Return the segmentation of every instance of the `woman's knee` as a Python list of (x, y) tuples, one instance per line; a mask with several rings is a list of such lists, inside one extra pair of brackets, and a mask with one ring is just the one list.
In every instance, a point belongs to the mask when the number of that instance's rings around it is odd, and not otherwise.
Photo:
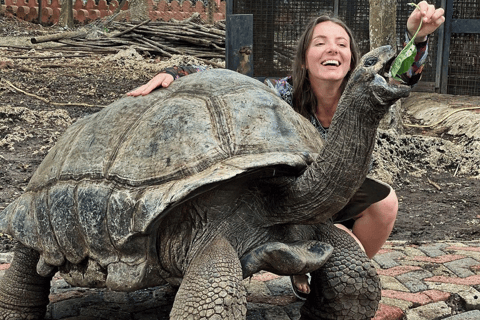
[(387, 226), (392, 224), (396, 219), (397, 214), (398, 210), (398, 199), (394, 190), (392, 188), (391, 191), (387, 197), (382, 200), (378, 202), (373, 204), (363, 212), (359, 218), (368, 218), (364, 220), (374, 221), (377, 224), (382, 224)]

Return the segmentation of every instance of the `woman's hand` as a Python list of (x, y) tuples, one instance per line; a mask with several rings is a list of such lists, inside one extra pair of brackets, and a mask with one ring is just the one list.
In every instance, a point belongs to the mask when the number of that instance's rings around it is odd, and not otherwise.
[(444, 9), (440, 8), (436, 9), (434, 5), (429, 4), (425, 1), (421, 1), (418, 5), (421, 9), (419, 11), (417, 7), (412, 13), (407, 21), (407, 29), (410, 35), (413, 36), (417, 30), (421, 20), (423, 25), (417, 35), (415, 42), (422, 42), (426, 40), (426, 36), (434, 32), (445, 20), (444, 13)]
[(174, 80), (173, 76), (167, 73), (162, 72), (158, 74), (153, 78), (146, 84), (132, 91), (127, 93), (128, 96), (133, 96), (146, 95), (153, 91), (156, 88), (161, 86), (164, 87), (168, 87)]

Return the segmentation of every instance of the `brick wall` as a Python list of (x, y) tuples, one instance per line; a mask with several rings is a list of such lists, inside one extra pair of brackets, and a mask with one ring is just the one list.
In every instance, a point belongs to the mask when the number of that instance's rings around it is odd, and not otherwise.
[[(162, 0), (156, 2), (153, 0), (147, 0), (149, 5), (149, 13), (150, 19), (168, 21), (172, 18), (182, 20), (191, 16), (194, 12), (198, 12), (203, 20), (207, 20), (207, 9), (201, 1), (197, 1), (195, 5), (188, 1), (180, 2), (176, 0), (169, 2)], [(107, 4), (106, 0), (99, 0), (97, 5), (94, 0), (87, 0), (85, 4), (82, 0), (75, 0), (73, 13), (75, 22), (80, 23), (87, 23), (93, 20), (107, 16), (112, 14), (119, 5), (118, 1), (114, 0)], [(1, 5), (0, 12), (5, 12), (27, 21), (32, 21), (38, 17), (38, 0), (5, 0), (5, 5)], [(53, 24), (58, 23), (61, 9), (61, 3), (57, 0), (40, 0), (42, 3), (42, 23), (47, 24)], [(226, 5), (225, 1), (216, 0), (216, 5), (214, 15), (214, 20), (221, 20), (225, 19)], [(128, 0), (121, 10), (128, 10), (129, 6)], [(129, 19), (128, 12), (125, 17)]]

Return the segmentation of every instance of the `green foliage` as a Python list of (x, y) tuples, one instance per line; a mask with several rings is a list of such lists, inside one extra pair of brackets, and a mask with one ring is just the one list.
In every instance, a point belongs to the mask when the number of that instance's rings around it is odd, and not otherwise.
[[(391, 70), (390, 68), (391, 75), (395, 80), (402, 81), (398, 76), (406, 72), (412, 65), (414, 61), (417, 51), (415, 46), (414, 41), (418, 33), (422, 26), (422, 22), (421, 20), (419, 26), (416, 32), (408, 43), (399, 54), (396, 58), (392, 65)], [(414, 6), (419, 10), (420, 10), (419, 6), (414, 3), (409, 3), (409, 5)]]

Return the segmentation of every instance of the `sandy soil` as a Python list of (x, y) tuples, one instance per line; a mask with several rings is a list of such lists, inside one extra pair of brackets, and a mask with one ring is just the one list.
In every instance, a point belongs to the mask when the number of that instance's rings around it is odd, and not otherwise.
[[(115, 55), (51, 51), (44, 46), (13, 48), (0, 48), (0, 211), (24, 191), (34, 171), (65, 129), (77, 119), (100, 110), (132, 89), (144, 83), (165, 66), (190, 63), (201, 64), (190, 57), (177, 56), (165, 61), (133, 51), (125, 51)], [(461, 118), (450, 117), (431, 128), (403, 127), (403, 135), (391, 130), (380, 130), (375, 154), (373, 175), (393, 185), (399, 198), (399, 215), (391, 239), (419, 242), (440, 239), (470, 240), (479, 238), (480, 230), (480, 119), (478, 108), (454, 113)], [(402, 118), (405, 124), (429, 125), (447, 115), (451, 110), (480, 105), (480, 98), (418, 93), (414, 93), (411, 97), (403, 101), (404, 110)], [(13, 37), (22, 37), (57, 32), (54, 28), (47, 28), (0, 16), (0, 45)], [(0, 251), (10, 251), (12, 241), (3, 235), (0, 239)], [(20, 45), (27, 46), (24, 40)]]

